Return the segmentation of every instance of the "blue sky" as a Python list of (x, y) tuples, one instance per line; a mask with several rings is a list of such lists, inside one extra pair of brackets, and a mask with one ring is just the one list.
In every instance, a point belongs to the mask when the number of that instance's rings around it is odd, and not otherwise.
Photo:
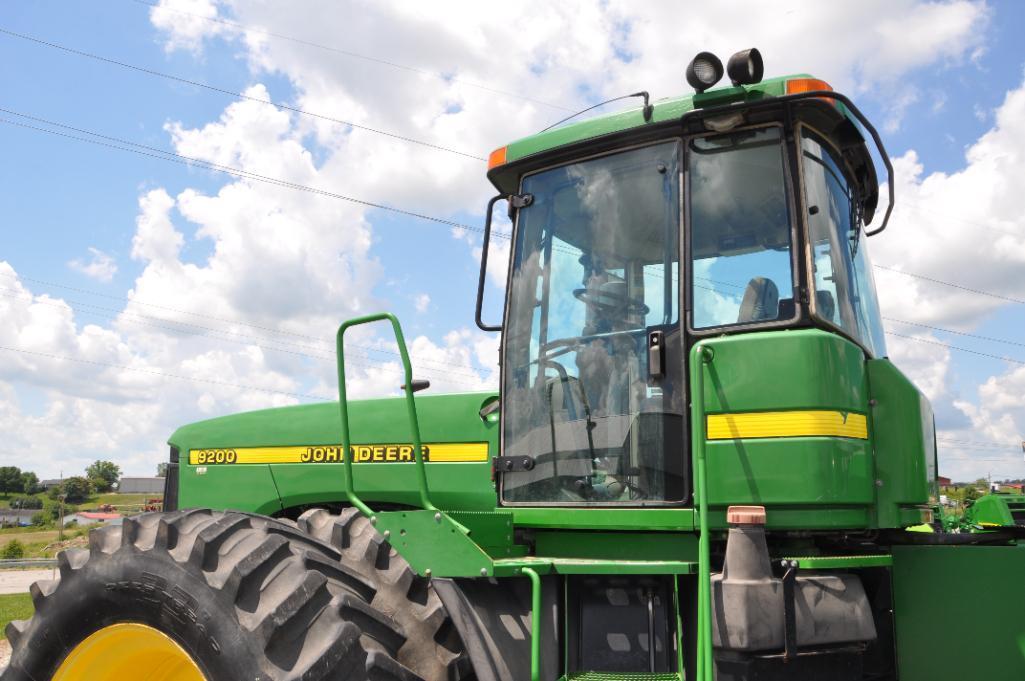
[[(700, 17), (616, 2), (521, 6), (516, 20), (482, 5), (431, 12), (401, 4), (308, 3), (301, 13), (249, 2), (163, 1), (164, 11), (134, 0), (14, 1), (0, 7), (0, 28), (73, 49), (483, 156), (493, 148), (550, 124), (572, 110), (642, 87), (659, 97), (682, 93), (685, 61), (700, 48), (728, 53), (754, 43), (763, 50), (768, 76), (807, 70), (851, 95), (880, 128), (898, 169), (898, 208), (889, 232), (869, 245), (876, 263), (991, 293), (989, 297), (881, 270), (876, 272), (886, 316), (1005, 341), (1001, 343), (893, 322), (890, 348), (896, 362), (934, 399), (941, 436), (941, 471), (959, 478), (1025, 476), (1019, 442), (1025, 435), (1025, 365), (945, 348), (942, 343), (1025, 362), (1025, 306), (996, 297), (1025, 299), (1025, 228), (1011, 176), (1025, 168), (1025, 149), (1013, 125), (1025, 74), (1025, 53), (1016, 29), (1025, 24), (1025, 6), (1018, 2), (867, 2), (844, 8), (794, 1), (784, 29), (761, 3), (727, 3)], [(322, 345), (340, 319), (381, 307), (399, 313), (423, 370), (440, 389), (465, 390), (494, 385), (497, 339), (476, 332), (472, 318), (480, 239), (446, 226), (0, 123), (0, 335), (0, 345), (43, 354), (0, 350), (0, 463), (35, 468), (44, 476), (77, 471), (94, 458), (112, 458), (132, 473), (149, 474), (165, 455), (164, 441), (176, 425), (200, 418), (333, 394), (329, 348)], [(0, 33), (0, 108), (354, 197), (478, 226), (490, 190), (480, 161), (190, 86)], [(357, 395), (390, 392), (397, 383), (394, 350), (382, 335), (360, 337), (352, 389)], [(200, 14), (332, 47), (335, 51), (203, 19)], [(0, 112), (1, 119), (54, 130), (55, 126)], [(492, 281), (488, 293), (494, 319), (503, 293)], [(411, 67), (398, 68), (337, 50)], [(493, 91), (526, 93), (533, 101)]]

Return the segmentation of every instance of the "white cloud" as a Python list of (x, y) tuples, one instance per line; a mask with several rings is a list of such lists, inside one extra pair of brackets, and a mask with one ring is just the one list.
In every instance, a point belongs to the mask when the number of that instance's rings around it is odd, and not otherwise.
[(420, 293), (415, 296), (413, 301), (415, 308), (418, 313), (423, 313), (427, 311), (431, 302), (431, 297), (426, 293)]
[(108, 282), (112, 280), (118, 269), (114, 258), (110, 255), (94, 247), (89, 247), (88, 250), (91, 256), (90, 260), (86, 262), (81, 259), (75, 259), (68, 262), (68, 266), (73, 270), (81, 273), (89, 277), (102, 282)]
[(150, 19), (154, 26), (166, 32), (165, 48), (169, 51), (184, 49), (198, 55), (201, 50), (203, 40), (214, 35), (229, 35), (234, 32), (231, 27), (223, 23), (212, 22), (208, 19), (218, 19), (218, 10), (217, 3), (211, 0), (160, 0), (157, 6), (150, 10)]
[[(698, 13), (681, 5), (645, 6), (622, 2), (527, 3), (503, 14), (482, 3), (310, 3), (299, 13), (289, 4), (164, 0), (150, 14), (167, 48), (201, 54), (205, 40), (229, 38), (253, 71), (252, 97), (283, 99), (308, 110), (479, 155), (566, 115), (541, 101), (577, 109), (596, 99), (647, 88), (657, 97), (682, 91), (684, 63), (701, 48), (723, 55), (755, 43), (764, 51), (770, 74), (811, 70), (843, 89), (885, 99), (911, 70), (965, 60), (980, 48), (987, 10), (981, 3), (895, 0), (843, 4), (800, 1), (781, 18), (779, 8), (762, 3), (713, 3)], [(175, 426), (196, 418), (295, 402), (298, 395), (334, 396), (331, 337), (340, 319), (384, 306), (373, 294), (384, 269), (371, 252), (375, 234), (365, 206), (244, 179), (230, 181), (214, 193), (152, 189), (141, 196), (130, 255), (143, 267), (114, 323), (84, 326), (70, 305), (14, 282), (18, 298), (0, 298), (0, 345), (95, 362), (89, 364), (7, 351), (0, 364), (0, 432), (10, 433), (10, 449), (51, 466), (104, 454), (143, 474), (166, 455), (163, 441)], [(479, 216), (490, 193), (482, 162), (321, 119), (289, 114), (259, 102), (241, 100), (204, 126), (169, 121), (165, 128), (178, 153), (300, 184), (443, 216)], [(1021, 146), (1020, 111), (997, 124), (1000, 139), (985, 143), (964, 173), (938, 179), (924, 174), (913, 155), (901, 159), (902, 190), (939, 210), (942, 234), (901, 231), (899, 221), (922, 219), (907, 209), (880, 246), (889, 263), (933, 274), (957, 266), (960, 248), (973, 264), (985, 263), (981, 247), (949, 227), (951, 214), (1012, 229), (1018, 219), (1003, 196), (1009, 185), (983, 186), (995, 175), (978, 172), (1005, 143), (1013, 156)], [(439, 338), (417, 337), (409, 344), (417, 376), (430, 377), (433, 391), (495, 388), (498, 337), (460, 329)], [(402, 379), (394, 346), (370, 330), (352, 334), (351, 396), (393, 393)], [(917, 282), (900, 279), (896, 313), (968, 327), (992, 308), (965, 297), (932, 304)], [(338, 26), (346, 27), (343, 49), (414, 66), (420, 71), (402, 70), (199, 18), (228, 18), (327, 45), (338, 46)], [(509, 242), (493, 240), (488, 279), (504, 289)], [(905, 354), (903, 360), (942, 396), (946, 372), (930, 375), (929, 359)], [(183, 248), (198, 242), (210, 248), (202, 263), (183, 258)], [(270, 93), (259, 81), (288, 82), (293, 91)], [(985, 272), (971, 271), (969, 283), (996, 287)], [(479, 258), (479, 236), (472, 234), (467, 256)], [(975, 311), (970, 319), (950, 311), (949, 302)], [(531, 99), (510, 97), (484, 88), (521, 91)], [(1005, 251), (1003, 272), (1017, 261)], [(1008, 252), (1020, 242), (998, 243)], [(423, 72), (449, 74), (441, 80)]]
[[(1021, 298), (1025, 268), (1025, 218), (1020, 209), (1020, 192), (1016, 180), (1025, 174), (1025, 85), (1008, 93), (1003, 104), (997, 109), (995, 126), (967, 149), (964, 168), (951, 174), (937, 172), (926, 175), (914, 150), (894, 160), (897, 201), (889, 228), (870, 242), (875, 263), (1010, 298)], [(876, 270), (884, 316), (964, 330), (973, 328), (1009, 301), (906, 276), (884, 269)]]

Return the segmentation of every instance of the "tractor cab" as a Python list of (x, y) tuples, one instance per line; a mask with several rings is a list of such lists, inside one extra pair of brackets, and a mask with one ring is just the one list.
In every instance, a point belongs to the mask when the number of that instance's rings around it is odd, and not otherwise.
[(503, 325), (481, 327), (502, 332), (501, 502), (506, 505), (613, 505), (647, 507), (687, 503), (692, 490), (687, 416), (690, 397), (688, 354), (701, 338), (792, 329), (822, 329), (854, 343), (867, 359), (886, 355), (881, 321), (866, 245), (866, 227), (875, 212), (879, 190), (872, 160), (857, 122), (871, 130), (846, 98), (833, 94), (826, 83), (803, 76), (792, 76), (671, 100), (615, 115), (617, 132), (601, 134), (611, 124), (603, 119), (561, 126), (493, 153), (489, 177), (509, 201), (514, 227)]

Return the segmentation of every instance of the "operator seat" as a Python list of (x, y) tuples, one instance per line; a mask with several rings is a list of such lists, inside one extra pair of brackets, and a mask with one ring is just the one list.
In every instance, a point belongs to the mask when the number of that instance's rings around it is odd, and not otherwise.
[(776, 319), (778, 314), (779, 294), (776, 284), (770, 279), (763, 277), (755, 277), (750, 280), (745, 290), (739, 310), (737, 323), (746, 323)]
[[(620, 336), (591, 341), (577, 351), (576, 358), (580, 380), (588, 394), (588, 399), (593, 413), (599, 415), (624, 414), (629, 412), (631, 390), (643, 394), (643, 386), (631, 386), (631, 377), (638, 377), (641, 369), (637, 363), (636, 337)], [(634, 326), (629, 317), (630, 301), (627, 296), (626, 283), (619, 279), (601, 280), (595, 276), (588, 284), (589, 297), (586, 323), (583, 330), (585, 335), (607, 333), (625, 330)]]

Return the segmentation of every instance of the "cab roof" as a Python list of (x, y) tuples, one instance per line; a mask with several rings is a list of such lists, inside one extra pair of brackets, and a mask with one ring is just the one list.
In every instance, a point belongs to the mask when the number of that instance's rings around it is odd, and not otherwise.
[[(723, 87), (652, 102), (651, 118), (646, 121), (643, 106), (567, 123), (517, 140), (494, 151), (489, 160), (488, 178), (499, 191), (508, 194), (516, 194), (522, 174), (591, 154), (670, 135), (688, 113), (698, 110), (714, 109), (721, 114), (735, 107), (740, 112), (746, 105), (787, 96), (790, 81), (803, 81), (813, 90), (831, 89), (829, 85), (808, 74), (792, 74), (763, 80), (757, 84)], [(813, 99), (802, 104), (805, 110), (816, 112), (820, 120), (824, 111), (833, 119), (826, 131), (842, 149), (857, 178), (867, 223), (871, 220), (878, 198), (878, 184), (873, 161), (855, 119), (841, 101), (835, 100)]]

